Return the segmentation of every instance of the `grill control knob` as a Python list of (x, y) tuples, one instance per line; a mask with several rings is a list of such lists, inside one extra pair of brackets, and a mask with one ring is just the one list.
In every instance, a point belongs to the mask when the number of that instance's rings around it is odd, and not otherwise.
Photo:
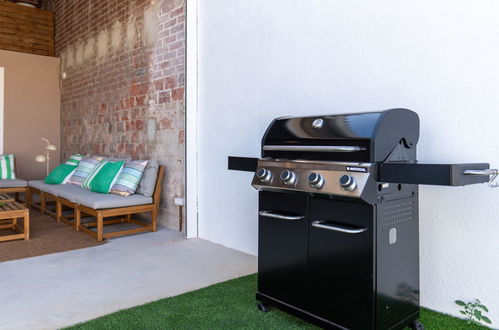
[(320, 174), (313, 172), (308, 176), (308, 181), (310, 186), (317, 189), (321, 189), (326, 181), (324, 179)]
[(345, 174), (340, 177), (339, 182), (341, 188), (347, 191), (352, 191), (356, 189), (357, 185), (355, 178), (350, 175)]
[(261, 182), (267, 183), (270, 182), (272, 175), (270, 171), (264, 168), (261, 168), (257, 171), (256, 176)]
[(294, 172), (287, 170), (285, 170), (281, 172), (280, 177), (283, 182), (288, 185), (291, 185), (295, 183), (296, 179), (296, 175)]

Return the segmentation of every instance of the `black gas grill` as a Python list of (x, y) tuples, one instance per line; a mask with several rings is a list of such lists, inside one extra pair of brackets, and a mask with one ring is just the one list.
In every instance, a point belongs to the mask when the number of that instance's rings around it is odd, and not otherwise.
[(257, 299), (262, 303), (258, 306), (265, 311), (274, 306), (326, 328), (351, 329), (397, 329), (409, 325), (414, 328), (423, 328), (417, 320), (419, 316), (419, 244), (418, 221), (418, 184), (460, 185), (487, 182), (495, 170), (489, 170), (489, 164), (421, 164), (417, 162), (416, 148), (419, 136), (419, 118), (415, 112), (405, 109), (393, 109), (384, 111), (338, 115), (278, 118), (271, 123), (262, 139), (262, 157), (258, 162), (252, 184), (259, 192), (259, 266)]

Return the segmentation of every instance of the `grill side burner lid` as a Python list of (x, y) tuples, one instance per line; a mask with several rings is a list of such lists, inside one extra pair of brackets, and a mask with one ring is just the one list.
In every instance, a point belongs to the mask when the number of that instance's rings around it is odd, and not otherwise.
[[(416, 113), (407, 109), (391, 109), (377, 112), (355, 113), (339, 115), (314, 116), (306, 117), (284, 117), (275, 119), (271, 124), (264, 135), (262, 142), (262, 157), (290, 159), (349, 161), (362, 162), (384, 162), (401, 141), (404, 148), (415, 150), (419, 137), (419, 119)], [(408, 152), (412, 156), (410, 160), (415, 160), (415, 152)]]

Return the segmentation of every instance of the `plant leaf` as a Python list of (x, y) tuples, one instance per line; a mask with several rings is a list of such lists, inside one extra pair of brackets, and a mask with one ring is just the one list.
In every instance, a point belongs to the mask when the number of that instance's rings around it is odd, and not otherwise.
[(466, 306), (466, 302), (465, 304), (464, 302), (460, 300), (456, 300), (455, 303), (460, 306)]
[(489, 312), (488, 308), (484, 305), (480, 304), (477, 306), (479, 307), (486, 312)]
[(487, 323), (490, 324), (492, 323), (490, 319), (488, 317), (484, 316), (482, 316), (482, 320)]
[(482, 316), (481, 311), (479, 310), (474, 310), (474, 316), (479, 320), (481, 320)]
[(467, 313), (463, 311), (460, 311), (461, 314), (466, 315)]

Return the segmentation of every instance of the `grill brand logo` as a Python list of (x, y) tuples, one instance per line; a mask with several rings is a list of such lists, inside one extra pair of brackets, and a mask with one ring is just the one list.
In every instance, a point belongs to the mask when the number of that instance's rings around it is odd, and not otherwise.
[(358, 172), (367, 173), (367, 168), (359, 167), (355, 167), (347, 166), (346, 169), (348, 171), (354, 172)]

